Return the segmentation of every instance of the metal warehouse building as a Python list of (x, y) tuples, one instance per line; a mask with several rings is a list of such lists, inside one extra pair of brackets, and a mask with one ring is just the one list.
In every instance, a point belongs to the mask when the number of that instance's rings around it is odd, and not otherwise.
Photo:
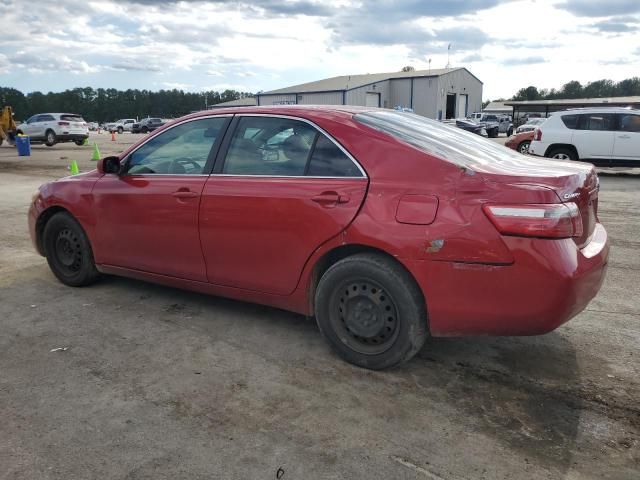
[[(431, 118), (438, 119), (465, 117), (469, 113), (481, 111), (483, 83), (465, 68), (444, 69), (340, 76), (257, 94), (255, 98), (256, 105), (286, 105), (290, 104), (371, 106), (387, 108), (402, 107), (413, 109), (415, 113)], [(215, 107), (233, 106), (234, 102), (228, 102)], [(243, 98), (243, 104), (252, 104)]]

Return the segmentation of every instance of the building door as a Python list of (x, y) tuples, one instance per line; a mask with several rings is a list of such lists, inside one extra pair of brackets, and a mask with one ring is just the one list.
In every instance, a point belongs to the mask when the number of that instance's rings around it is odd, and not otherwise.
[(468, 114), (468, 94), (460, 94), (458, 100), (458, 108), (456, 117), (459, 118), (463, 117), (466, 118)]
[(446, 113), (445, 118), (448, 119), (455, 118), (456, 114), (456, 94), (447, 94), (446, 111)]
[(366, 101), (365, 105), (368, 107), (380, 107), (380, 93), (376, 93), (368, 92), (366, 94)]

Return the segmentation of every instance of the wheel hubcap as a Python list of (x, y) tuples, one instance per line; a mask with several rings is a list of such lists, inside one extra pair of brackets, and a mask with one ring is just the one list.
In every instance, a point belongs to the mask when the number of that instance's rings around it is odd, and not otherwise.
[(80, 269), (82, 257), (81, 246), (78, 238), (70, 229), (65, 229), (60, 231), (56, 239), (55, 246), (55, 251), (56, 257), (60, 264), (66, 269), (71, 272), (76, 272)]
[(52, 134), (50, 133), (48, 136), (48, 142), (51, 143), (54, 141), (54, 138)]
[(332, 310), (333, 325), (341, 341), (354, 350), (366, 354), (379, 354), (389, 349), (396, 339), (399, 331), (396, 306), (389, 294), (376, 283), (364, 280), (345, 283), (334, 298)]
[(556, 154), (552, 157), (555, 159), (568, 160), (569, 158), (569, 156), (563, 153), (558, 153), (560, 154)]

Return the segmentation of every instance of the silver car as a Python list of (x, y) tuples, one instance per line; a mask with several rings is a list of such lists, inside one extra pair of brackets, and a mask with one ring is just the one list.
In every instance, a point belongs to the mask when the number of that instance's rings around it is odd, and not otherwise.
[(77, 145), (82, 145), (88, 137), (88, 127), (82, 116), (77, 114), (61, 113), (46, 113), (32, 116), (19, 126), (16, 133), (29, 136), (32, 142), (41, 142), (48, 146), (52, 146), (57, 143), (66, 142), (73, 142)]

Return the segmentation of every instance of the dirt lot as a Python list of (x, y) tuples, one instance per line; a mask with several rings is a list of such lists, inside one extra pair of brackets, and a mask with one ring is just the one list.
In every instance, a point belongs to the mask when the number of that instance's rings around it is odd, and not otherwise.
[[(0, 479), (218, 479), (405, 478), (428, 479), (639, 479), (640, 469), (640, 175), (601, 176), (600, 215), (613, 240), (608, 278), (599, 296), (576, 319), (545, 337), (432, 339), (412, 362), (400, 369), (377, 373), (346, 365), (329, 352), (311, 320), (279, 310), (190, 293), (119, 278), (106, 278), (91, 288), (73, 289), (60, 285), (31, 246), (26, 227), (26, 213), (32, 192), (40, 183), (64, 175), (69, 159), (79, 160), (81, 170), (92, 169), (91, 148), (69, 145), (35, 146), (31, 158), (17, 158), (12, 147), (0, 146)], [(105, 134), (93, 136), (104, 154), (120, 151), (137, 136), (124, 134), (114, 143)], [(69, 347), (67, 351), (49, 352), (56, 347)]]

